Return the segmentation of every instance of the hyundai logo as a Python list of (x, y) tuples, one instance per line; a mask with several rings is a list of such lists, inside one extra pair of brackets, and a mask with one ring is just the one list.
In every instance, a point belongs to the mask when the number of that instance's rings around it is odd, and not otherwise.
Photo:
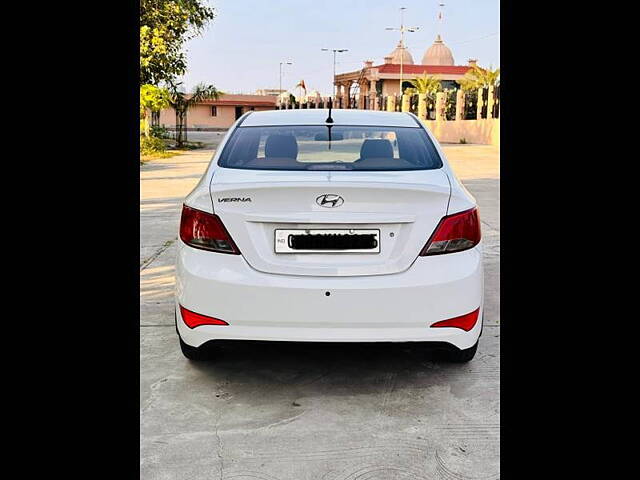
[(324, 194), (316, 197), (316, 202), (319, 206), (327, 208), (339, 207), (344, 203), (344, 199), (340, 196), (336, 194)]

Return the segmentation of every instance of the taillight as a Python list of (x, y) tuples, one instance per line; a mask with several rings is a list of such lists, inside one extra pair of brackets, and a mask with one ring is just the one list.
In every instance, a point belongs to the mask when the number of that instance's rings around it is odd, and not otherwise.
[(469, 249), (478, 244), (481, 238), (480, 221), (476, 207), (469, 210), (443, 217), (439, 223), (435, 231), (421, 252), (419, 256), (435, 255), (440, 254), (457, 252)]
[(228, 325), (228, 323), (222, 320), (212, 317), (207, 316), (193, 312), (187, 309), (180, 305), (181, 316), (184, 322), (188, 327), (193, 329), (198, 326), (205, 325)]
[(191, 208), (183, 204), (183, 206), (180, 228), (180, 237), (183, 242), (192, 247), (221, 253), (236, 254), (241, 254), (222, 222), (220, 218), (216, 215)]
[(459, 328), (465, 331), (469, 331), (475, 326), (478, 319), (479, 312), (479, 308), (471, 312), (464, 315), (449, 319), (441, 321), (436, 322), (431, 325), (432, 328), (445, 327), (452, 327)]

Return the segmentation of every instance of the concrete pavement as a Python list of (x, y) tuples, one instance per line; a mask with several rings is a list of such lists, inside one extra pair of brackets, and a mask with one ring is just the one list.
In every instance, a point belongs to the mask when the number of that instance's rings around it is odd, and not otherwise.
[[(176, 157), (153, 161), (141, 167), (140, 259), (141, 269), (140, 323), (141, 479), (178, 479), (351, 480), (400, 479), (499, 479), (499, 336), (499, 150), (493, 146), (444, 145), (453, 168), (479, 202), (485, 246), (485, 327), (476, 358), (467, 365), (454, 365), (439, 361), (415, 345), (241, 344), (227, 347), (217, 363), (191, 364), (180, 353), (173, 321), (173, 298), (175, 246), (182, 199), (198, 181), (214, 150), (200, 150)], [(212, 132), (198, 133), (214, 148), (222, 135)]]

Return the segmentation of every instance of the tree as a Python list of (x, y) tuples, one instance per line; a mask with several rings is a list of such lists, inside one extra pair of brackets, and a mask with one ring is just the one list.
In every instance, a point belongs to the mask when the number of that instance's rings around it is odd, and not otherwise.
[(208, 99), (218, 99), (223, 93), (215, 88), (213, 85), (206, 85), (201, 83), (196, 86), (190, 95), (180, 91), (180, 84), (175, 85), (171, 85), (169, 93), (169, 103), (176, 113), (176, 142), (178, 147), (182, 147), (186, 139), (186, 115), (189, 108)]
[(150, 115), (150, 112), (156, 112), (168, 107), (169, 105), (169, 92), (163, 88), (148, 84), (145, 84), (140, 87), (140, 118), (142, 122), (142, 129), (146, 137), (149, 137), (150, 125), (149, 119)]
[(204, 0), (141, 0), (140, 5), (140, 85), (147, 84), (158, 85), (162, 82), (171, 83), (186, 72), (186, 57), (182, 50), (185, 42), (201, 33), (207, 23), (215, 17), (215, 10), (205, 4)]
[(487, 88), (491, 86), (496, 87), (500, 85), (500, 69), (492, 70), (490, 66), (489, 69), (484, 69), (476, 65), (475, 65), (466, 73), (464, 78), (459, 81), (461, 88), (466, 91), (469, 90), (477, 90), (481, 88)]
[(425, 94), (433, 100), (434, 94), (443, 89), (440, 80), (432, 76), (425, 74), (424, 73), (423, 77), (416, 78), (408, 81), (413, 85), (413, 88), (405, 89), (405, 93), (412, 94)]

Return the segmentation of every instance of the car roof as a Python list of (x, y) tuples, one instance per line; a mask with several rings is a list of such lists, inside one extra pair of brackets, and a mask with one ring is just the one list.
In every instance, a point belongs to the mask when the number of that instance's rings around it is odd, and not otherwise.
[[(294, 125), (326, 125), (329, 109), (290, 109), (288, 110), (279, 110), (257, 111), (250, 113), (241, 123), (240, 127)], [(408, 113), (364, 110), (332, 109), (333, 125), (374, 126), (401, 127), (416, 127), (420, 126), (413, 116)]]

